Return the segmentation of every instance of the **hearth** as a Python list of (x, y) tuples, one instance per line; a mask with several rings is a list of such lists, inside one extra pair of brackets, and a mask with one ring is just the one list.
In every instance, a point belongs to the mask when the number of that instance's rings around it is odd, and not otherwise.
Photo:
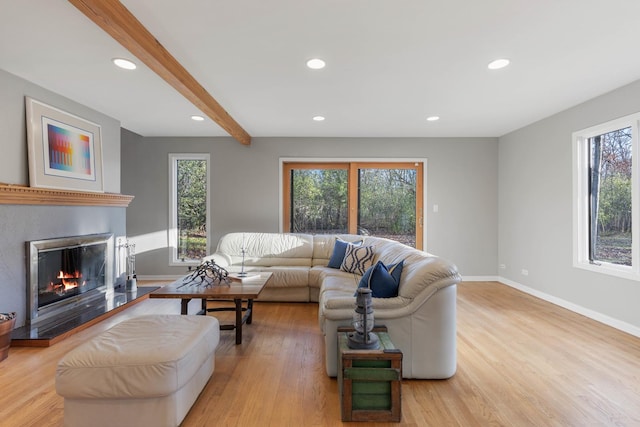
[(96, 299), (108, 299), (113, 292), (113, 270), (114, 250), (113, 235), (108, 233), (31, 241), (27, 243), (27, 298), (28, 304), (27, 323), (33, 325), (53, 317), (64, 317), (66, 313), (70, 313), (76, 308), (87, 304)]

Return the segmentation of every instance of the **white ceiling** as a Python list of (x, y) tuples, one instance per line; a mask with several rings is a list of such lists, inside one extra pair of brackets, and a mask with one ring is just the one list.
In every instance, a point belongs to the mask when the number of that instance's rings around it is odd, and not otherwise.
[[(251, 136), (429, 137), (434, 136), (499, 136), (640, 78), (639, 29), (640, 0), (183, 0), (177, 1), (121, 0), (140, 21), (217, 100)], [(193, 122), (189, 116), (202, 113), (141, 63), (135, 72), (116, 69), (111, 62), (112, 57), (134, 57), (66, 0), (0, 0), (0, 68), (119, 120), (123, 127), (145, 136), (227, 136), (213, 121)], [(493, 58), (508, 57), (512, 64), (506, 69), (491, 72), (485, 67)], [(321, 57), (328, 63), (324, 70), (309, 70), (304, 63), (311, 57)], [(430, 114), (442, 117), (437, 123), (424, 120)], [(326, 116), (324, 123), (311, 120), (314, 115)]]

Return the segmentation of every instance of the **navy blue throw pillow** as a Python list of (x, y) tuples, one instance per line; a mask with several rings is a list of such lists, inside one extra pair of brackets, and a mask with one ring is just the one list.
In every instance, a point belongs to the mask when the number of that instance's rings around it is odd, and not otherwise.
[(348, 245), (351, 244), (358, 246), (363, 242), (361, 241), (352, 243), (336, 238), (336, 240), (331, 257), (328, 264), (328, 267), (338, 269), (341, 267), (346, 251)]
[(398, 296), (399, 285), (404, 261), (399, 262), (399, 263), (386, 266), (379, 260), (375, 265), (367, 270), (363, 276), (358, 286), (359, 287), (367, 287), (371, 289), (373, 298), (389, 298)]

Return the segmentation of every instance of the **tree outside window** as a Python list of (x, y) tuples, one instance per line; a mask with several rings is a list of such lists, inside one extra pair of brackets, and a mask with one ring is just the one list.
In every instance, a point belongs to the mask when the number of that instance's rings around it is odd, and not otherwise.
[(172, 264), (198, 264), (203, 257), (207, 255), (209, 223), (208, 195), (208, 174), (209, 154), (170, 154), (171, 178), (171, 214), (170, 243), (172, 250)]
[(591, 189), (590, 193), (591, 209), (590, 220), (591, 228), (590, 249), (591, 261), (596, 262), (602, 261), (617, 264), (631, 266), (632, 262), (632, 190), (632, 135), (630, 127), (626, 127), (589, 138), (591, 156), (590, 169)]
[(297, 162), (284, 162), (283, 167), (283, 194), (284, 206), (283, 229), (288, 232), (316, 234), (339, 233), (370, 235), (389, 238), (422, 250), (423, 240), (423, 162), (335, 162), (331, 163)]
[(640, 120), (640, 113), (638, 113), (573, 133), (573, 163), (574, 179), (573, 183), (574, 245), (574, 266), (579, 268), (640, 281), (640, 232), (637, 219), (640, 212), (640, 176), (637, 172), (638, 166), (633, 158), (638, 149), (638, 124)]

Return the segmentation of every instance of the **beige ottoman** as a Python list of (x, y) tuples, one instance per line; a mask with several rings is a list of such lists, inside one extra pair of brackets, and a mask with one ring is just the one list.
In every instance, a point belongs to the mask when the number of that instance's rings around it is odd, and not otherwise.
[(178, 426), (184, 418), (213, 373), (214, 367), (214, 353), (219, 341), (219, 324), (217, 319), (209, 316), (175, 315), (148, 315), (130, 319), (119, 324), (77, 347), (64, 356), (58, 364), (56, 375), (56, 392), (64, 398), (64, 422), (67, 427), (80, 426), (128, 426), (143, 427)]

